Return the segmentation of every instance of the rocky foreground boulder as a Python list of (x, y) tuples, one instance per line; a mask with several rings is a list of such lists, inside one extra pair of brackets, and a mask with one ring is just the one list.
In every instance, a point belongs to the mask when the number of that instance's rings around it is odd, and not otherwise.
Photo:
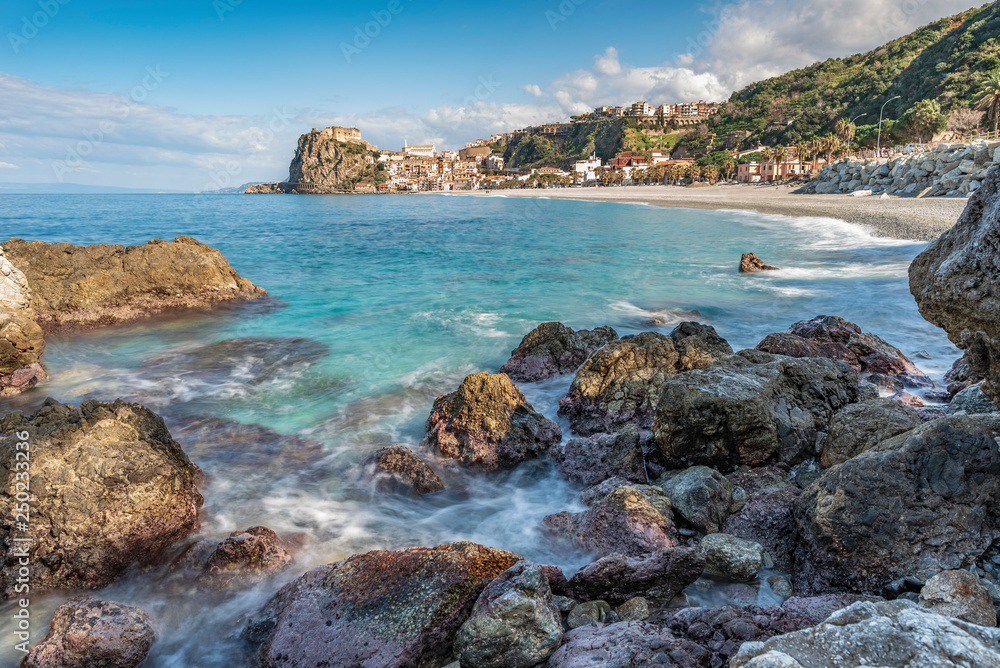
[(50, 625), (48, 635), (35, 646), (21, 664), (21, 668), (65, 668), (74, 667), (135, 668), (142, 664), (159, 635), (157, 627), (150, 615), (141, 609), (107, 601), (98, 600), (88, 596), (81, 596), (69, 600), (57, 609)]
[(576, 375), (567, 396), (560, 401), (559, 413), (569, 419), (574, 432), (585, 436), (597, 433), (613, 433), (630, 423), (641, 429), (650, 429), (653, 413), (663, 385), (671, 377), (681, 372), (703, 368), (733, 353), (730, 345), (709, 326), (689, 322), (682, 323), (667, 336), (652, 331), (611, 343), (598, 350), (587, 359)]
[(610, 327), (600, 327), (593, 330), (583, 330), (575, 331), (558, 322), (548, 322), (540, 325), (525, 336), (518, 347), (512, 353), (510, 360), (502, 366), (499, 373), (506, 373), (514, 382), (537, 382), (553, 376), (574, 373), (593, 352), (606, 344), (618, 339), (618, 333)]
[(31, 295), (25, 275), (9, 261), (0, 246), (0, 397), (12, 396), (29, 389), (48, 377), (41, 365), (41, 356), (45, 347), (42, 330), (35, 321), (35, 314), (30, 305)]
[(541, 663), (559, 647), (563, 634), (561, 613), (553, 602), (547, 576), (539, 565), (523, 560), (507, 570), (485, 588), (476, 602), (470, 617), (459, 629), (455, 642), (455, 655), (463, 666), (470, 668), (531, 668)]
[(792, 571), (796, 528), (794, 513), (795, 500), (801, 492), (800, 488), (786, 479), (778, 469), (770, 467), (736, 471), (727, 477), (733, 486), (744, 490), (746, 497), (744, 505), (730, 515), (722, 525), (722, 532), (746, 540), (761, 544), (766, 552), (771, 556), (778, 570), (787, 573)]
[(673, 598), (700, 577), (705, 567), (705, 557), (691, 548), (675, 547), (661, 549), (639, 557), (631, 558), (621, 554), (611, 554), (583, 567), (569, 581), (567, 589), (577, 601), (592, 601), (599, 600), (618, 605), (623, 604), (635, 597), (640, 596), (663, 607)]
[(140, 246), (106, 245), (75, 246), (68, 243), (50, 243), (12, 239), (0, 245), (11, 263), (24, 273), (31, 291), (31, 305), (42, 328), (47, 331), (59, 328), (101, 325), (144, 318), (151, 314), (173, 309), (199, 307), (220, 302), (263, 297), (267, 293), (236, 273), (220, 251), (187, 236), (178, 236), (171, 242), (157, 239)]
[(818, 316), (812, 320), (795, 323), (784, 333), (770, 334), (756, 348), (769, 353), (794, 357), (821, 357), (845, 361), (859, 373), (862, 380), (885, 377), (893, 378), (909, 386), (924, 387), (932, 384), (929, 378), (898, 349), (874, 334), (862, 332), (860, 326), (835, 316)]
[(940, 615), (920, 608), (909, 601), (898, 600), (882, 602), (860, 602), (835, 613), (822, 625), (770, 638), (764, 642), (756, 641), (744, 643), (729, 664), (731, 668), (825, 668), (833, 662), (838, 666), (854, 668), (877, 666), (881, 668), (942, 667), (983, 667), (1000, 665), (1000, 629), (985, 627)]
[(718, 471), (701, 465), (682, 470), (669, 472), (658, 478), (657, 483), (670, 499), (674, 511), (701, 533), (717, 533), (734, 508), (732, 484)]
[(598, 434), (585, 439), (572, 439), (561, 448), (552, 448), (551, 455), (559, 464), (561, 470), (569, 479), (588, 486), (597, 485), (613, 477), (619, 477), (632, 482), (647, 483), (647, 477), (641, 436), (638, 429), (633, 425), (628, 425), (616, 434)]
[(931, 578), (920, 591), (918, 603), (921, 607), (942, 615), (989, 627), (997, 627), (997, 615), (989, 590), (983, 585), (975, 574), (964, 570), (954, 570), (940, 573)]
[(777, 462), (796, 463), (820, 453), (832, 414), (845, 406), (859, 401), (858, 375), (845, 362), (811, 358), (800, 359), (746, 350), (706, 368), (674, 376), (664, 381), (653, 425), (655, 441), (668, 468), (677, 469), (701, 464), (729, 472), (740, 465), (757, 466)]
[(356, 666), (364, 668), (438, 668), (451, 655), (458, 630), (470, 616), (481, 593), (490, 583), (522, 559), (518, 555), (462, 541), (433, 548), (413, 548), (396, 552), (378, 551), (358, 555), (312, 570), (280, 590), (253, 619), (244, 634), (255, 650), (255, 666), (269, 668), (292, 666)]
[(443, 458), (457, 461), (465, 466), (490, 471), (513, 468), (527, 459), (536, 457), (561, 441), (562, 433), (558, 425), (536, 412), (506, 374), (492, 374), (483, 372), (468, 376), (456, 392), (444, 395), (435, 400), (431, 414), (426, 424), (427, 443), (436, 449)]
[[(29, 418), (16, 411), (0, 419), (0, 534), (30, 537), (31, 590), (99, 588), (110, 583), (131, 564), (147, 562), (195, 528), (202, 498), (194, 485), (198, 471), (169, 433), (160, 417), (138, 404), (89, 401), (76, 408), (50, 400)], [(15, 511), (19, 491), (23, 491), (21, 456), (26, 447), (30, 453), (30, 521), (26, 530), (18, 526)], [(10, 596), (16, 579), (18, 544), (7, 541), (2, 572), (4, 597)]]
[(893, 400), (880, 398), (875, 400), (847, 406), (836, 412), (830, 422), (828, 439), (824, 442), (821, 460), (823, 467), (827, 468), (843, 462), (890, 438), (919, 427), (922, 423), (919, 413), (913, 408), (901, 404)]
[(793, 573), (796, 592), (846, 591), (876, 594), (897, 578), (969, 567), (999, 535), (996, 524), (996, 510), (1000, 497), (1000, 451), (990, 429), (972, 418), (959, 416), (940, 419), (882, 443), (828, 471), (804, 491), (795, 503), (798, 534)]
[(909, 268), (910, 289), (924, 318), (945, 330), (953, 344), (966, 351), (964, 359), (973, 373), (984, 377), (983, 391), (996, 403), (1000, 402), (1000, 255), (996, 251), (1000, 241), (1000, 170), (993, 169), (981, 188), (975, 193), (958, 222), (915, 259)]

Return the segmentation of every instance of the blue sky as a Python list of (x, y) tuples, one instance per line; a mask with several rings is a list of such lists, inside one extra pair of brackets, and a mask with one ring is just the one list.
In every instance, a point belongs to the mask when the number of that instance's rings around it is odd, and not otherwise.
[(196, 191), (285, 177), (297, 136), (315, 126), (338, 124), (360, 127), (366, 139), (395, 150), (405, 140), (455, 148), (480, 136), (565, 117), (594, 106), (646, 99), (655, 103), (703, 98), (721, 100), (746, 83), (821, 59), (864, 51), (935, 19), (974, 6), (967, 0), (742, 0), (705, 3), (626, 0), (562, 0), (492, 3), (359, 0), (349, 3), (302, 2), (279, 4), (257, 0), (5, 0), (0, 18), (0, 182), (63, 182)]

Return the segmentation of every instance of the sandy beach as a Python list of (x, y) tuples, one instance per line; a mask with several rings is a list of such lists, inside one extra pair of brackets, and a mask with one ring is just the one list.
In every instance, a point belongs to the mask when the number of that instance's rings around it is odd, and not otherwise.
[(954, 198), (933, 198), (923, 199), (894, 197), (884, 200), (874, 197), (854, 197), (847, 195), (808, 195), (795, 193), (796, 187), (781, 186), (724, 185), (702, 187), (642, 186), (501, 191), (506, 197), (537, 197), (616, 202), (642, 202), (658, 206), (709, 209), (726, 209), (749, 210), (767, 214), (798, 216), (830, 217), (867, 226), (878, 236), (927, 241), (933, 240), (955, 224), (969, 200)]

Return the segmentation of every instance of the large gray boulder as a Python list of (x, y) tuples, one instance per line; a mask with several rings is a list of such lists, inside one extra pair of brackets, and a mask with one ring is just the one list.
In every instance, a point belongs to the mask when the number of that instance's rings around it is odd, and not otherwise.
[(629, 556), (641, 556), (664, 548), (677, 546), (677, 533), (670, 501), (659, 487), (643, 485), (621, 485), (597, 496), (588, 510), (578, 513), (563, 512), (548, 516), (543, 520), (545, 531), (555, 538), (568, 540), (583, 548), (595, 551), (602, 556), (618, 553)]
[(964, 388), (954, 396), (947, 409), (949, 414), (963, 413), (968, 414), (987, 414), (1000, 412), (1000, 409), (983, 390), (983, 382)]
[(996, 403), (1000, 398), (1000, 255), (995, 251), (1000, 244), (1000, 170), (992, 169), (982, 186), (972, 197), (959, 221), (915, 259), (909, 268), (910, 289), (924, 318), (945, 330), (953, 343), (966, 352), (965, 359), (972, 371), (985, 377), (984, 392)]
[(522, 560), (507, 570), (485, 588), (476, 602), (470, 617), (459, 629), (455, 642), (455, 654), (464, 668), (531, 668), (542, 662), (559, 647), (563, 634), (561, 614), (553, 602), (548, 580), (540, 565)]
[[(0, 418), (0, 508), (7, 509), (0, 518), (0, 534), (31, 539), (29, 543), (6, 542), (2, 573), (4, 598), (11, 595), (18, 575), (18, 555), (27, 544), (32, 592), (50, 589), (89, 589), (107, 586), (132, 564), (148, 562), (196, 527), (202, 499), (195, 484), (199, 471), (171, 436), (161, 418), (138, 404), (87, 401), (77, 408), (50, 400), (29, 418), (16, 411)], [(23, 490), (21, 461), (26, 450), (30, 453), (30, 521), (27, 528), (20, 527), (14, 509)]]
[(69, 600), (58, 608), (50, 624), (47, 636), (35, 646), (21, 664), (21, 668), (135, 668), (142, 664), (159, 635), (157, 627), (150, 615), (141, 609), (107, 601), (98, 600), (88, 596), (81, 596)]
[(731, 354), (733, 349), (711, 327), (695, 323), (682, 323), (667, 336), (652, 331), (615, 341), (599, 349), (586, 360), (576, 375), (566, 397), (560, 401), (559, 413), (569, 419), (574, 432), (583, 435), (599, 433), (614, 433), (630, 422), (641, 429), (648, 429), (652, 423), (653, 412), (664, 382), (675, 374), (704, 367)]
[(613, 477), (618, 477), (633, 482), (647, 483), (644, 457), (639, 430), (633, 425), (626, 425), (618, 434), (600, 434), (585, 438), (572, 439), (561, 448), (555, 447), (550, 451), (551, 455), (559, 464), (561, 470), (569, 479), (587, 486), (597, 485)]
[(758, 466), (779, 461), (796, 463), (820, 453), (832, 414), (845, 406), (858, 401), (859, 387), (857, 374), (846, 362), (824, 359), (783, 357), (746, 349), (707, 368), (673, 376), (664, 383), (653, 426), (655, 441), (668, 466), (674, 469), (703, 464), (726, 471), (741, 465)]
[(490, 471), (512, 468), (529, 458), (536, 457), (561, 441), (562, 435), (558, 425), (535, 411), (518, 388), (512, 383), (507, 375), (482, 372), (468, 376), (456, 391), (442, 396), (435, 400), (431, 414), (426, 423), (427, 441), (443, 458), (457, 461), (465, 466)]
[(823, 467), (827, 468), (841, 463), (890, 438), (916, 428), (922, 424), (920, 414), (912, 407), (904, 406), (893, 400), (880, 398), (875, 400), (847, 406), (835, 413), (829, 424), (829, 434), (824, 444), (821, 460)]
[(790, 482), (774, 467), (764, 467), (731, 473), (728, 478), (733, 485), (744, 490), (746, 497), (743, 507), (731, 514), (722, 526), (722, 532), (740, 538), (761, 544), (774, 561), (780, 571), (787, 573), (792, 572), (796, 529), (794, 514), (794, 504), (801, 491), (798, 486)]
[(898, 578), (969, 567), (999, 535), (994, 513), (1000, 498), (1000, 452), (990, 429), (971, 417), (957, 416), (938, 420), (884, 442), (830, 470), (808, 487), (796, 501), (797, 539), (794, 574), (796, 592), (850, 591), (879, 594), (883, 586)]
[(658, 479), (657, 483), (670, 499), (674, 511), (699, 531), (706, 534), (718, 532), (730, 513), (730, 509), (733, 504), (732, 485), (722, 474), (715, 470), (704, 466), (696, 466), (684, 470), (668, 472)]
[(251, 621), (244, 633), (256, 656), (254, 665), (260, 668), (286, 668), (290, 666), (355, 666), (361, 668), (438, 668), (451, 654), (458, 629), (468, 619), (481, 593), (492, 581), (520, 560), (519, 555), (462, 541), (433, 548), (415, 548), (399, 551), (373, 551), (315, 569), (282, 588)]
[(860, 602), (835, 613), (824, 623), (818, 626), (770, 638), (764, 642), (747, 642), (730, 661), (729, 668), (828, 668), (832, 665), (842, 668), (858, 668), (876, 666), (883, 668), (913, 668), (917, 667), (952, 668), (983, 668), (1000, 665), (1000, 629), (988, 628), (937, 614), (918, 607), (910, 601), (898, 600), (883, 602)]
[(515, 382), (536, 382), (553, 376), (574, 373), (593, 352), (606, 344), (619, 339), (616, 331), (610, 327), (600, 327), (593, 330), (583, 330), (575, 331), (558, 322), (548, 322), (540, 325), (525, 336), (518, 347), (512, 353), (510, 360), (501, 367), (500, 373), (505, 373)]

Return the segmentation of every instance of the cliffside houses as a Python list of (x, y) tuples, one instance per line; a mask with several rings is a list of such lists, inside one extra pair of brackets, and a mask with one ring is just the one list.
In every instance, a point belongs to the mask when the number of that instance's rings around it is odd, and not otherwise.
[(721, 103), (714, 103), (701, 100), (697, 102), (666, 104), (655, 106), (645, 101), (634, 102), (630, 107), (618, 107), (602, 106), (596, 108), (593, 115), (599, 118), (612, 118), (629, 117), (633, 118), (688, 119), (699, 119), (706, 118), (717, 112), (721, 106)]

